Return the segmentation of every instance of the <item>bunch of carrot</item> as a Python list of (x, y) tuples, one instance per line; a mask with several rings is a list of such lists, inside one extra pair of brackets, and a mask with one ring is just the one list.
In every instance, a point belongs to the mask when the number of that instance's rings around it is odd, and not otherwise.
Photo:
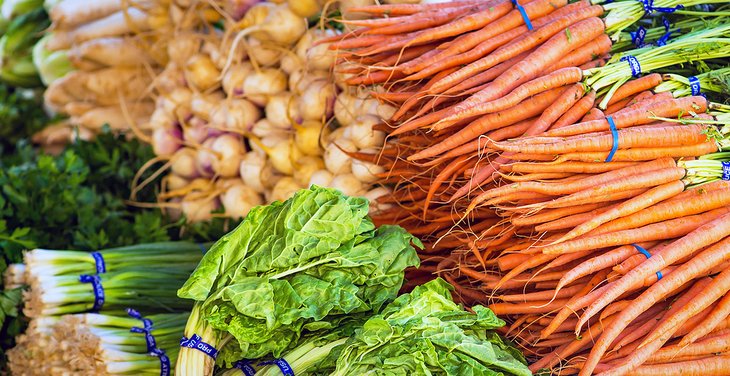
[[(512, 323), (505, 333), (519, 343), (533, 362), (532, 371), (547, 368), (562, 374), (672, 374), (684, 369), (689, 374), (722, 374), (730, 354), (730, 269), (729, 182), (723, 181), (727, 142), (727, 108), (698, 95), (697, 81), (704, 91), (726, 91), (706, 74), (689, 79), (679, 75), (641, 74), (690, 60), (689, 55), (701, 60), (729, 56), (730, 29), (720, 21), (688, 18), (676, 22), (684, 31), (664, 46), (629, 46), (622, 31), (644, 15), (640, 2), (621, 2), (600, 6), (588, 3), (535, 0), (521, 4), (497, 0), (485, 2), (464, 0), (441, 4), (365, 7), (354, 10), (371, 14), (371, 19), (348, 22), (355, 28), (333, 43), (350, 84), (375, 85), (372, 96), (400, 107), (392, 117), (376, 127), (389, 135), (380, 154), (352, 153), (354, 157), (381, 165), (386, 171), (378, 176), (393, 187), (393, 193), (378, 200), (389, 207), (373, 215), (376, 222), (401, 224), (426, 241), (421, 268), (409, 275), (412, 286), (439, 274), (455, 286), (455, 293), (465, 304), (484, 303)], [(679, 4), (661, 1), (665, 10)], [(647, 34), (659, 36), (659, 27)]]

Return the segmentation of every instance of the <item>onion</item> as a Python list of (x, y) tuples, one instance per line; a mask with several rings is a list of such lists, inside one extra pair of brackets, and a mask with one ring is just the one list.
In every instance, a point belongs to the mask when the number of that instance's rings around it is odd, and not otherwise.
[(222, 86), (225, 93), (230, 97), (239, 96), (243, 94), (243, 83), (245, 79), (253, 70), (253, 66), (248, 61), (243, 63), (231, 65), (223, 77), (222, 82)]
[(265, 188), (261, 181), (262, 171), (266, 163), (266, 157), (252, 151), (245, 154), (245, 155), (241, 161), (239, 171), (242, 181), (248, 186), (260, 193), (264, 192)]
[(269, 97), (285, 91), (287, 87), (287, 78), (284, 72), (277, 69), (269, 68), (264, 68), (257, 72), (253, 72), (246, 77), (243, 84), (243, 92), (246, 97), (258, 105), (263, 106), (267, 103)]
[(200, 91), (206, 91), (218, 85), (220, 82), (219, 77), (221, 73), (209, 56), (202, 54), (197, 54), (188, 59), (185, 65), (186, 79), (191, 84)]
[(325, 168), (322, 158), (317, 157), (313, 156), (303, 156), (298, 158), (295, 162), (295, 170), (293, 174), (293, 178), (297, 181), (296, 182), (302, 186), (308, 186), (310, 182), (312, 175), (316, 172), (321, 170)]
[(352, 174), (342, 174), (335, 176), (330, 184), (331, 187), (340, 190), (344, 194), (348, 196), (361, 196), (364, 192), (363, 185), (361, 181)]
[(324, 80), (318, 80), (312, 82), (302, 93), (299, 99), (299, 112), (304, 120), (321, 120), (332, 116), (334, 102), (336, 94), (334, 85)]
[(350, 152), (355, 152), (357, 149), (351, 140), (346, 139), (339, 139), (328, 145), (325, 150), (324, 157), (324, 161), (326, 166), (329, 171), (336, 175), (349, 173), (351, 170), (351, 164), (352, 158), (340, 149), (341, 148)]
[(175, 126), (164, 128), (158, 128), (153, 131), (152, 138), (152, 145), (155, 155), (160, 156), (169, 156), (176, 152), (182, 145), (182, 132), (179, 127)]
[(348, 127), (349, 137), (359, 149), (364, 149), (376, 147), (382, 147), (386, 136), (384, 132), (373, 129), (373, 126), (380, 123), (380, 118), (370, 115), (363, 115), (356, 118), (354, 122)]
[(296, 131), (294, 139), (295, 143), (299, 149), (305, 154), (313, 156), (320, 156), (323, 152), (319, 142), (323, 128), (323, 124), (315, 121), (305, 121), (302, 125), (294, 127)]
[(289, 198), (302, 188), (293, 178), (288, 176), (282, 178), (276, 183), (267, 199), (267, 201), (271, 202), (276, 201), (283, 201)]
[(195, 178), (199, 175), (196, 167), (197, 153), (193, 148), (181, 148), (171, 157), (171, 166), (172, 176), (178, 176), (182, 178), (189, 179)]
[(324, 169), (313, 172), (309, 181), (308, 186), (315, 185), (319, 186), (326, 187), (330, 186), (333, 179), (334, 179), (334, 175), (329, 171)]
[(220, 197), (220, 199), (225, 211), (226, 216), (234, 218), (244, 218), (253, 207), (263, 204), (263, 198), (254, 190), (252, 188), (240, 183), (230, 186)]

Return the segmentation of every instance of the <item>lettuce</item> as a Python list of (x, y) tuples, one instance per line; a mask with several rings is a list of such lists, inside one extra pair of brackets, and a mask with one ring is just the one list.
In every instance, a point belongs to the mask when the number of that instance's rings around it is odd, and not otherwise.
[[(419, 260), (412, 244), (422, 247), (420, 241), (398, 226), (384, 226), (377, 229), (367, 215), (369, 205), (367, 199), (347, 197), (336, 190), (313, 186), (286, 201), (254, 208), (237, 228), (214, 244), (185, 284), (178, 292), (178, 296), (195, 300), (196, 304), (185, 335), (201, 334), (205, 343), (223, 347), (218, 357), (219, 363), (230, 363), (241, 358), (254, 359), (270, 355), (279, 356), (297, 343), (303, 334), (333, 329), (342, 321), (361, 315), (371, 315), (396, 297), (404, 278), (404, 268), (418, 265)], [(184, 350), (181, 356), (196, 356)]]

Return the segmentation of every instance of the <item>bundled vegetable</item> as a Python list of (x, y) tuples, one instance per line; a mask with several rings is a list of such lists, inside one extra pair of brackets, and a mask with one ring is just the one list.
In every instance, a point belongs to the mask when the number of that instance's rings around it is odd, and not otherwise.
[(229, 365), (242, 358), (255, 359), (271, 354), (277, 357), (295, 346), (301, 336), (330, 330), (353, 318), (376, 312), (395, 297), (402, 284), (404, 268), (419, 264), (412, 242), (420, 247), (420, 242), (399, 227), (385, 226), (377, 229), (367, 216), (369, 202), (362, 198), (349, 198), (334, 190), (314, 186), (307, 190), (301, 190), (288, 200), (254, 208), (240, 226), (217, 242), (205, 256), (191, 277), (179, 291), (179, 296), (196, 301), (186, 328), (177, 368), (179, 374), (196, 375), (212, 373), (214, 362)]
[(33, 62), (32, 52), (34, 44), (40, 39), (40, 35), (49, 25), (48, 18), (39, 1), (28, 2), (22, 7), (13, 7), (14, 4), (24, 3), (10, 0), (3, 3), (3, 16), (10, 21), (0, 37), (0, 80), (12, 86), (27, 87), (33, 87), (40, 86), (41, 82)]

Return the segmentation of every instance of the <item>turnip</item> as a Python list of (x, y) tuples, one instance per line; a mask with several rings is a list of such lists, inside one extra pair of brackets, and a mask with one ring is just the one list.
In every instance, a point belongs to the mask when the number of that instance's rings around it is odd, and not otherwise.
[(270, 9), (265, 19), (253, 26), (244, 30), (243, 33), (250, 34), (262, 41), (270, 41), (285, 46), (293, 44), (307, 31), (307, 20), (293, 12), (285, 3), (274, 7)]
[(390, 119), (396, 111), (396, 108), (390, 105), (381, 103), (376, 99), (372, 98), (367, 98), (356, 103), (357, 108), (361, 110), (360, 115), (374, 115), (382, 119)]
[(304, 92), (312, 83), (318, 80), (328, 80), (329, 76), (329, 72), (325, 71), (308, 71), (303, 68), (291, 73), (288, 81), (290, 90), (295, 94), (300, 94)]
[(207, 221), (213, 218), (212, 213), (220, 207), (220, 201), (215, 197), (210, 197), (202, 196), (198, 193), (191, 193), (185, 196), (184, 196), (181, 202), (181, 209), (187, 220), (194, 223), (195, 222)]
[(287, 175), (291, 175), (293, 172), (292, 156), (293, 142), (290, 138), (283, 138), (271, 143), (271, 145), (267, 145), (264, 141), (266, 138), (259, 140), (255, 137), (251, 137), (250, 140), (266, 153), (272, 166), (278, 171)]
[(245, 27), (249, 27), (260, 24), (265, 21), (267, 16), (276, 5), (270, 2), (262, 2), (251, 7), (246, 13), (240, 23), (241, 26)]
[(239, 137), (229, 134), (224, 134), (218, 137), (206, 140), (197, 154), (196, 163), (196, 168), (200, 175), (208, 177), (215, 175), (223, 177), (231, 177), (239, 175), (240, 162), (245, 152), (244, 145)]
[(289, 110), (290, 104), (293, 100), (291, 92), (283, 92), (270, 97), (265, 109), (266, 119), (274, 126), (278, 128), (284, 128), (282, 129), (290, 128), (293, 121), (290, 117)]
[(261, 174), (260, 179), (266, 190), (272, 189), (284, 176), (273, 167), (270, 160), (267, 160), (262, 170), (261, 169)]
[(266, 200), (270, 202), (277, 201), (284, 201), (292, 196), (303, 187), (296, 182), (293, 178), (288, 176), (284, 177), (277, 182), (268, 196)]
[(322, 123), (315, 121), (305, 121), (303, 124), (295, 126), (295, 135), (294, 139), (297, 146), (304, 154), (312, 156), (318, 156), (322, 155), (322, 149), (320, 145), (320, 139), (324, 127)]
[(273, 68), (263, 68), (259, 71), (250, 73), (244, 80), (243, 85), (243, 94), (250, 100), (260, 106), (265, 106), (269, 97), (285, 91), (287, 87), (287, 78), (284, 72)]
[(171, 126), (169, 127), (161, 128), (157, 128), (153, 131), (152, 138), (152, 145), (155, 155), (160, 156), (170, 156), (182, 146), (182, 132), (178, 126)]
[(279, 61), (279, 65), (280, 69), (290, 75), (299, 70), (303, 70), (303, 63), (296, 54), (290, 53), (284, 53)]
[(208, 55), (202, 54), (194, 54), (185, 64), (186, 80), (195, 87), (198, 91), (206, 91), (217, 86), (220, 82), (219, 78), (220, 72)]
[(258, 107), (249, 101), (244, 99), (232, 99), (220, 102), (211, 115), (211, 122), (214, 127), (225, 129), (239, 134), (252, 128), (257, 121), (261, 118), (261, 112)]
[(296, 182), (302, 186), (308, 186), (312, 176), (315, 172), (320, 171), (325, 168), (322, 158), (313, 156), (303, 156), (294, 161), (295, 169), (293, 176)]
[(219, 103), (223, 101), (224, 97), (222, 93), (218, 91), (209, 94), (197, 93), (193, 93), (190, 104), (190, 108), (193, 114), (198, 117), (206, 120), (210, 120), (210, 115)]
[(325, 150), (324, 155), (324, 161), (326, 166), (329, 171), (336, 175), (345, 174), (351, 172), (351, 163), (352, 159), (342, 150), (353, 152), (357, 151), (356, 146), (349, 139), (338, 139), (328, 145)]
[(327, 142), (325, 143), (330, 143), (334, 141), (339, 139), (346, 138), (345, 136), (346, 128), (344, 127), (338, 127), (338, 128), (328, 133), (323, 139)]
[(373, 129), (373, 126), (380, 123), (380, 118), (372, 115), (361, 115), (349, 126), (345, 132), (345, 135), (348, 136), (359, 149), (364, 149), (382, 146), (386, 136), (384, 132)]
[(186, 187), (191, 182), (187, 179), (173, 173), (165, 177), (166, 187), (167, 190), (177, 190)]
[[(171, 166), (172, 176), (184, 179), (191, 179), (199, 176), (196, 166), (197, 154), (196, 150), (189, 148), (181, 148), (175, 152), (171, 158)], [(176, 189), (175, 187), (170, 189)]]
[(230, 97), (239, 96), (243, 94), (243, 83), (245, 79), (253, 70), (253, 66), (248, 62), (242, 62), (244, 63), (235, 64), (229, 67), (221, 80), (224, 92)]
[(301, 17), (308, 18), (314, 16), (321, 11), (321, 8), (317, 1), (318, 0), (288, 0), (287, 2), (292, 12)]
[(331, 117), (333, 110), (334, 102), (336, 95), (334, 85), (324, 80), (316, 80), (309, 84), (307, 88), (303, 91), (299, 100), (299, 112), (304, 120), (321, 120), (325, 118)]
[(266, 163), (266, 157), (259, 154), (253, 151), (246, 153), (241, 161), (239, 171), (242, 181), (257, 192), (262, 193), (266, 190), (262, 182), (262, 172)]
[(248, 46), (247, 51), (249, 57), (261, 66), (270, 67), (278, 63), (283, 53), (280, 48), (273, 48), (277, 46), (268, 45), (254, 37), (251, 36), (245, 39)]
[[(267, 118), (263, 118), (254, 124), (250, 130), (252, 134), (263, 139), (266, 138), (274, 138), (283, 140), (289, 138), (291, 130), (290, 128), (280, 128), (276, 126), (272, 123)], [(273, 143), (266, 144), (273, 146)]]
[(226, 217), (239, 218), (244, 218), (253, 207), (264, 204), (263, 198), (254, 190), (252, 188), (240, 183), (240, 184), (231, 185), (225, 192), (221, 194), (220, 199), (225, 211)]
[(363, 182), (367, 183), (371, 183), (376, 182), (379, 178), (374, 174), (378, 174), (383, 172), (386, 170), (381, 166), (377, 165), (356, 159), (353, 159), (352, 162), (352, 167), (351, 165), (353, 175)]
[(390, 204), (386, 204), (378, 203), (377, 200), (380, 197), (391, 194), (391, 190), (385, 187), (377, 187), (372, 189), (364, 194), (364, 197), (368, 199), (370, 203), (370, 211), (379, 211), (386, 210), (393, 206)]
[(155, 86), (158, 91), (162, 93), (168, 93), (179, 87), (184, 87), (188, 84), (185, 78), (185, 73), (181, 67), (173, 62), (169, 62), (163, 71), (159, 73), (155, 79)]
[(164, 108), (164, 110), (173, 115), (179, 107), (183, 106), (187, 107), (191, 102), (193, 93), (190, 89), (183, 87), (176, 87), (176, 88), (158, 99), (158, 105)]
[(324, 43), (313, 46), (316, 40), (327, 38), (335, 35), (336, 31), (329, 29), (324, 30), (317, 28), (312, 28), (298, 41), (296, 48), (296, 52), (302, 61), (305, 61), (308, 69), (313, 70), (329, 71), (335, 63), (336, 55), (336, 51), (330, 50), (329, 47), (330, 43)]
[(343, 174), (339, 175), (335, 175), (329, 186), (339, 190), (343, 193), (348, 196), (361, 196), (364, 192), (363, 185), (361, 181), (352, 174)]
[(184, 140), (189, 144), (197, 145), (202, 143), (209, 138), (221, 135), (223, 131), (212, 127), (204, 120), (197, 117), (192, 117), (183, 129)]
[[(253, 137), (249, 137), (249, 143), (251, 150), (257, 153), (262, 156), (266, 157), (268, 155), (264, 148), (270, 148), (274, 147), (277, 143), (288, 142), (289, 136), (288, 134), (278, 133), (269, 133), (260, 138)], [(266, 126), (270, 127), (270, 124)], [(272, 129), (274, 128), (267, 128)]]
[(345, 92), (341, 92), (336, 98), (334, 106), (334, 115), (336, 119), (341, 126), (346, 127), (352, 124), (359, 114), (359, 110), (357, 109), (358, 99), (355, 97)]
[(185, 66), (190, 59), (200, 51), (201, 47), (201, 35), (191, 32), (181, 32), (169, 39), (167, 47), (167, 54), (172, 62), (173, 62), (179, 66)]
[(317, 171), (313, 172), (307, 185), (308, 186), (315, 185), (319, 186), (326, 187), (330, 186), (333, 179), (334, 179), (334, 175), (329, 171), (325, 169), (322, 169)]

